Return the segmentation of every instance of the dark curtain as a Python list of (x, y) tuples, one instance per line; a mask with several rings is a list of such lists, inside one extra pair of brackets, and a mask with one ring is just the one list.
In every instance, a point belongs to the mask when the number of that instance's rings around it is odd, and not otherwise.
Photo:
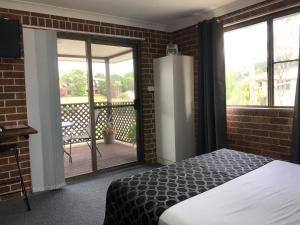
[[(292, 139), (291, 150), (292, 158), (292, 162), (299, 164), (300, 164), (300, 108), (299, 110), (300, 104), (300, 77), (299, 79), (300, 73), (300, 62), (298, 65), (298, 74), (296, 90), (295, 101), (294, 111), (293, 126)], [(299, 51), (299, 57), (300, 55), (300, 49)]]
[(198, 155), (214, 151), (221, 148), (226, 147), (227, 136), (226, 115), (226, 101), (225, 78), (224, 42), (223, 35), (223, 26), (222, 22), (216, 19), (212, 19), (207, 21), (204, 21), (198, 24), (199, 44), (198, 54), (199, 58), (198, 72), (199, 80), (198, 79), (199, 87), (198, 103), (199, 111), (198, 119), (199, 117), (198, 130), (197, 151)]

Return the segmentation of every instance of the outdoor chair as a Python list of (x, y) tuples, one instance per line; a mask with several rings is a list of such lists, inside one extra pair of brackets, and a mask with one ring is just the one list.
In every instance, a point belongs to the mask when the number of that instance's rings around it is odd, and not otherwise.
[[(75, 141), (80, 140), (85, 141), (90, 149), (92, 151), (91, 138), (92, 140), (90, 131), (91, 129), (90, 122), (88, 122), (88, 125), (83, 129), (78, 133), (80, 134), (72, 135), (73, 134), (69, 135), (63, 136), (63, 139), (64, 143), (68, 143), (69, 145), (69, 153), (65, 151), (65, 152), (69, 157), (69, 162), (72, 163), (72, 143)], [(95, 123), (96, 125), (100, 114), (100, 112), (99, 110), (95, 110)], [(96, 144), (96, 150), (98, 153), (101, 158), (102, 156), (102, 155), (97, 143)]]

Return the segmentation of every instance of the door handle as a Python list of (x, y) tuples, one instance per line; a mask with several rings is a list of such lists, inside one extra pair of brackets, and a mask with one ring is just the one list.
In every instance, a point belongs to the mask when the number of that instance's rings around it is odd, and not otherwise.
[(133, 106), (135, 110), (141, 109), (140, 108), (140, 100), (138, 99), (136, 99), (132, 102), (134, 103)]

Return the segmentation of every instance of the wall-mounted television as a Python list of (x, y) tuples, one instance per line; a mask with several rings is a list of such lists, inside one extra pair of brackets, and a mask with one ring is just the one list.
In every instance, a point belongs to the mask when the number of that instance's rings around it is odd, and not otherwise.
[(19, 21), (16, 20), (0, 19), (0, 57), (9, 58), (20, 58), (21, 53), (20, 52), (20, 26)]

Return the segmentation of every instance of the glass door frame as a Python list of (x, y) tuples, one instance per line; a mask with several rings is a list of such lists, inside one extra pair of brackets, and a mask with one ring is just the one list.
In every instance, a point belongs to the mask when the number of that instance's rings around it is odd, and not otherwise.
[(92, 172), (98, 171), (96, 146), (95, 113), (94, 90), (93, 83), (92, 52), (91, 48), (92, 44), (112, 45), (113, 46), (128, 47), (132, 48), (133, 55), (134, 73), (134, 89), (135, 94), (134, 107), (136, 114), (136, 138), (137, 162), (144, 162), (144, 151), (143, 128), (143, 110), (141, 102), (142, 96), (142, 83), (140, 65), (140, 58), (141, 40), (102, 36), (85, 34), (64, 32), (57, 32), (57, 39), (65, 39), (85, 41), (86, 47), (87, 70), (88, 84), (88, 93), (90, 113), (91, 137), (92, 137), (91, 144), (92, 148), (91, 152), (92, 164)]

